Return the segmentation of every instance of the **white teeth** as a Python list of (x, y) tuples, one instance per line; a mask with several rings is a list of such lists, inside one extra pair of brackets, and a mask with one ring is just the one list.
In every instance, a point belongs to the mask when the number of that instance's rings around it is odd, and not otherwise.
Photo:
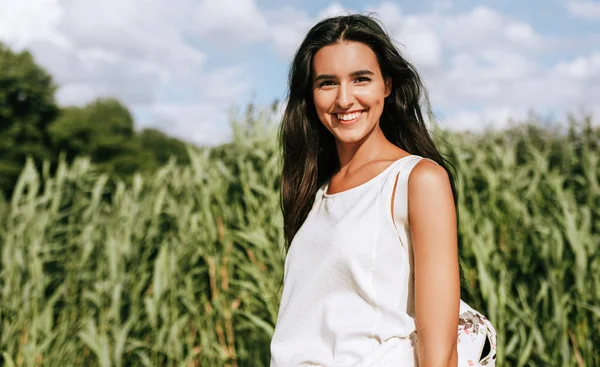
[(360, 112), (356, 112), (349, 114), (336, 114), (337, 118), (340, 120), (348, 121), (351, 120), (358, 118), (362, 111), (358, 111)]

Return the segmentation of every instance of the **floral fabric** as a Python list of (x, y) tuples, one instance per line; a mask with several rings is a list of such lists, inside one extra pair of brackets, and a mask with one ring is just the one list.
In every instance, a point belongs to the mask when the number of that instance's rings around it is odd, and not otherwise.
[[(457, 337), (458, 367), (496, 367), (496, 332), (492, 324), (484, 315), (461, 300), (460, 305), (458, 330)], [(418, 343), (416, 334), (412, 333), (410, 338), (401, 338), (395, 337), (387, 340), (352, 367), (418, 367), (417, 354)]]
[(491, 367), (495, 367), (497, 346), (496, 332), (490, 321), (482, 314), (461, 300), (457, 343), (458, 355), (458, 367), (476, 367), (480, 366)]

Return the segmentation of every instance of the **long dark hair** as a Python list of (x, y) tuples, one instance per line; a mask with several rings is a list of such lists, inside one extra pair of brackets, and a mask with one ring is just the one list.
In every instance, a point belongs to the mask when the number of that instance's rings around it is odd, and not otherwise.
[(454, 177), (448, 169), (449, 162), (445, 160), (435, 146), (425, 124), (423, 111), (420, 101), (424, 101), (424, 110), (432, 117), (427, 92), (415, 68), (402, 56), (377, 20), (367, 15), (353, 14), (325, 19), (316, 24), (307, 34), (293, 58), (289, 74), (287, 103), (279, 132), (283, 164), (280, 184), (281, 204), (284, 221), (284, 234), (286, 250), (290, 247), (293, 238), (305, 220), (313, 204), (315, 195), (320, 186), (335, 173), (339, 165), (334, 137), (323, 125), (317, 116), (312, 95), (312, 64), (314, 56), (322, 47), (343, 41), (355, 41), (368, 45), (376, 55), (383, 76), (392, 78), (392, 92), (386, 99), (379, 124), (386, 138), (392, 143), (409, 153), (432, 159), (445, 168), (449, 175), (455, 202), (457, 198)]

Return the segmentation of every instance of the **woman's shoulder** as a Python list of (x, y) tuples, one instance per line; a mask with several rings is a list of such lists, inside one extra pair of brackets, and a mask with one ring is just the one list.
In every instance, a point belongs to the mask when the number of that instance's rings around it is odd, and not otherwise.
[(441, 179), (445, 174), (447, 177), (447, 172), (442, 166), (432, 159), (416, 155), (414, 156), (419, 158), (411, 172), (413, 177), (419, 177), (415, 180), (432, 180)]
[(442, 223), (450, 214), (454, 209), (454, 201), (450, 178), (447, 171), (435, 161), (428, 159), (420, 159), (409, 174), (407, 185), (407, 194), (410, 205), (408, 210), (411, 223), (418, 222), (431, 222)]
[(428, 158), (420, 157), (419, 161), (415, 164), (410, 173), (408, 179), (408, 188), (409, 192), (413, 192), (418, 195), (420, 194), (425, 196), (435, 190), (443, 189), (450, 184), (449, 176), (446, 170), (436, 162)]

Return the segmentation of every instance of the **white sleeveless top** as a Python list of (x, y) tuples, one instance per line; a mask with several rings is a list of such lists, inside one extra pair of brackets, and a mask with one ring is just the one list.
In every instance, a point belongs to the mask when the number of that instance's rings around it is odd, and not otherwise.
[[(423, 157), (411, 154), (394, 162), (378, 175), (361, 185), (339, 193), (327, 194), (328, 182), (318, 190), (310, 213), (293, 239), (285, 260), (283, 292), (276, 325), (271, 344), (271, 367), (320, 366), (353, 366), (391, 337), (410, 338), (415, 330), (411, 239), (408, 225), (407, 188), (409, 173)], [(391, 214), (391, 202), (396, 178), (398, 178), (394, 203), (394, 221)]]

